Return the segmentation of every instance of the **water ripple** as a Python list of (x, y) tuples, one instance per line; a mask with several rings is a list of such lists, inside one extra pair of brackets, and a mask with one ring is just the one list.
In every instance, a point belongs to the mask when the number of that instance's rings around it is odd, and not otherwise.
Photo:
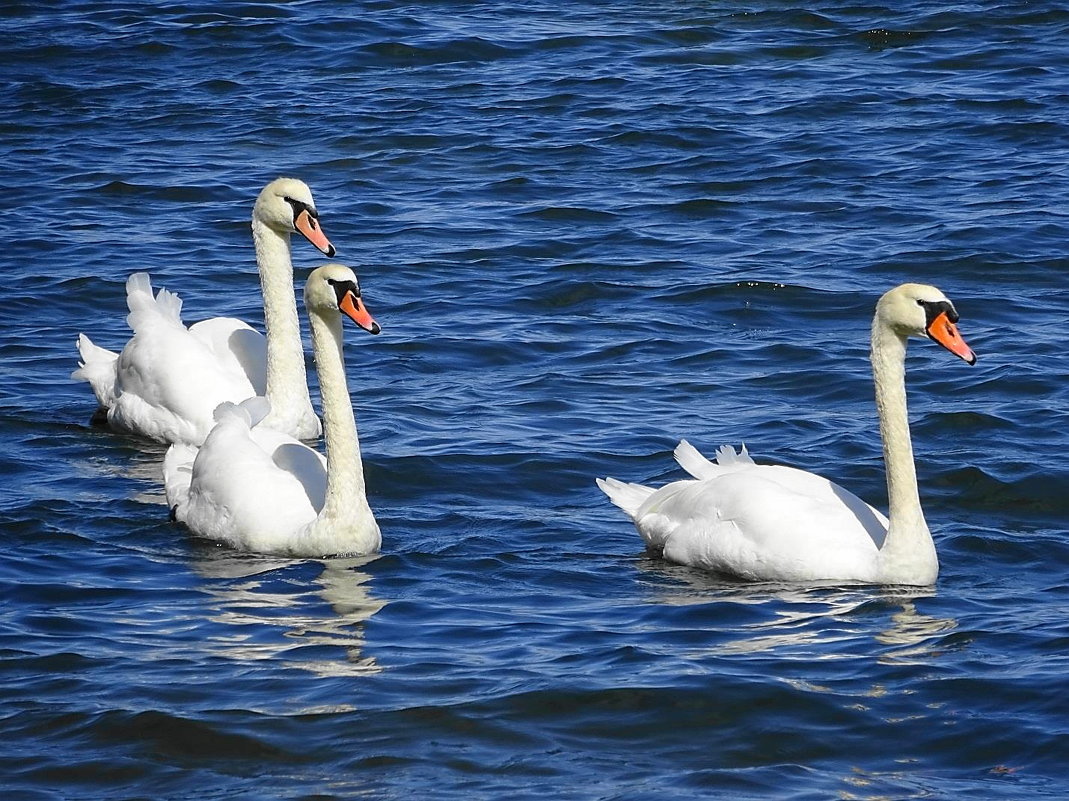
[[(8, 183), (0, 360), (0, 523), (8, 548), (0, 569), (3, 772), (12, 797), (358, 797), (668, 799), (700, 796), (828, 798), (1063, 798), (1065, 645), (1065, 379), (1066, 108), (1062, 72), (1069, 11), (1049, 3), (693, 7), (533, 2), (518, 6), (366, 2), (108, 4), (79, 0), (0, 9), (4, 152)], [(182, 294), (188, 321), (219, 314), (261, 318), (248, 224), (251, 201), (266, 181), (285, 173), (308, 180), (339, 259), (355, 266), (384, 334), (345, 346), (371, 501), (384, 531), (384, 554), (367, 560), (284, 560), (233, 553), (170, 525), (158, 480), (162, 449), (91, 426), (92, 396), (69, 378), (79, 331), (115, 348), (127, 337), (123, 283), (137, 269)], [(758, 460), (815, 469), (883, 507), (886, 493), (867, 355), (872, 305), (883, 290), (906, 279), (935, 282), (954, 299), (980, 362), (970, 369), (920, 340), (909, 352), (910, 409), (923, 500), (943, 568), (936, 588), (751, 586), (649, 557), (632, 527), (591, 483), (596, 474), (658, 484), (683, 477), (670, 452), (682, 436), (704, 449), (745, 442)], [(321, 257), (295, 246), (298, 281)]]

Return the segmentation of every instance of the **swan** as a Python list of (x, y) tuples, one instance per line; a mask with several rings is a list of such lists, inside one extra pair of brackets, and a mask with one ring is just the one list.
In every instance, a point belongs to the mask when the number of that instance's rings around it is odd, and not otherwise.
[(684, 439), (675, 450), (676, 461), (693, 477), (655, 489), (610, 478), (595, 480), (608, 497), (631, 517), (648, 547), (671, 561), (752, 581), (841, 581), (879, 584), (932, 585), (938, 577), (938, 562), (935, 546), (921, 508), (906, 407), (905, 358), (908, 336), (927, 336), (971, 365), (977, 359), (957, 330), (958, 315), (952, 303), (935, 287), (909, 282), (886, 292), (877, 303), (871, 331), (871, 358), (889, 498), (889, 513), (887, 517), (842, 487), (815, 474), (790, 467), (755, 464), (744, 447), (738, 453), (729, 445), (719, 449), (715, 463), (706, 459)]
[(341, 264), (325, 264), (310, 273), (304, 295), (309, 315), (315, 360), (321, 388), (326, 456), (260, 421), (270, 402), (256, 397), (240, 404), (223, 403), (215, 413), (218, 421), (200, 447), (182, 443), (172, 445), (165, 455), (163, 468), (165, 493), (174, 518), (195, 533), (246, 551), (301, 557), (352, 556), (377, 552), (381, 542), (379, 529), (367, 500), (355, 419), (344, 372), (341, 313), (345, 313), (362, 328), (376, 335), (381, 330), (363, 305), (355, 273)]
[(77, 341), (82, 361), (70, 377), (89, 382), (100, 406), (94, 421), (103, 419), (113, 428), (167, 443), (180, 442), (200, 444), (212, 427), (214, 409), (224, 401), (237, 402), (265, 393), (272, 403), (268, 424), (301, 438), (317, 438), (322, 428), (310, 402), (293, 282), (289, 237), (296, 231), (329, 257), (336, 251), (321, 229), (309, 186), (295, 178), (278, 178), (267, 185), (258, 196), (252, 213), (252, 230), (263, 298), (266, 338), (238, 319), (221, 317), (209, 319), (186, 328), (181, 321), (181, 299), (162, 288), (154, 298), (148, 274), (135, 272), (127, 281), (128, 322), (134, 334), (119, 354), (97, 346), (83, 333)]

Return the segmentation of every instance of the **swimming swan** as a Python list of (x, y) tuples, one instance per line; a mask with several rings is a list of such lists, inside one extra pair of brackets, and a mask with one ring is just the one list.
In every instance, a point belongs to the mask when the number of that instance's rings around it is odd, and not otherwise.
[(311, 405), (296, 306), (290, 248), (290, 233), (299, 232), (323, 253), (333, 257), (335, 250), (321, 229), (310, 189), (298, 179), (280, 178), (266, 185), (254, 203), (252, 229), (263, 297), (266, 338), (238, 319), (221, 317), (209, 319), (187, 328), (181, 323), (181, 299), (162, 288), (154, 298), (148, 274), (136, 273), (127, 281), (128, 322), (134, 333), (120, 354), (98, 347), (83, 333), (77, 342), (82, 361), (71, 377), (89, 382), (110, 427), (164, 442), (202, 443), (214, 423), (213, 412), (222, 401), (238, 402), (264, 393), (271, 401), (270, 425), (301, 438), (316, 438), (322, 429)]
[(362, 303), (355, 273), (340, 264), (327, 264), (313, 271), (305, 286), (305, 302), (309, 313), (313, 348), (321, 390), (326, 458), (297, 440), (256, 421), (268, 403), (260, 397), (239, 405), (223, 403), (216, 413), (218, 421), (200, 448), (184, 444), (173, 444), (164, 458), (164, 486), (173, 517), (197, 534), (243, 550), (300, 557), (350, 556), (376, 552), (381, 544), (380, 532), (367, 500), (355, 419), (344, 372), (341, 311), (374, 335), (380, 330)]
[(938, 563), (935, 546), (921, 509), (906, 406), (905, 357), (908, 336), (927, 336), (971, 365), (976, 357), (956, 330), (958, 315), (953, 305), (936, 287), (906, 283), (886, 293), (877, 304), (872, 327), (871, 357), (889, 497), (889, 519), (844, 488), (815, 474), (789, 467), (754, 464), (744, 446), (740, 454), (727, 445), (719, 450), (714, 464), (683, 440), (675, 450), (676, 461), (695, 479), (674, 482), (657, 490), (608, 478), (596, 480), (599, 487), (631, 517), (648, 547), (675, 562), (754, 581), (842, 581), (889, 584), (930, 585), (937, 579)]

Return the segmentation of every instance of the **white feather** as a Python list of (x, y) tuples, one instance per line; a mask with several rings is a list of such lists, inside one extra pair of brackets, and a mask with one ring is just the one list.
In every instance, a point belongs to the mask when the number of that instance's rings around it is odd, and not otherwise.
[(270, 409), (262, 397), (238, 404), (222, 403), (215, 412), (217, 422), (199, 448), (178, 444), (169, 448), (164, 465), (165, 490), (175, 518), (197, 534), (243, 550), (308, 557), (367, 554), (378, 550), (381, 536), (367, 501), (355, 422), (346, 384), (341, 352), (341, 329), (335, 285), (356, 278), (349, 269), (339, 265), (324, 265), (310, 274), (306, 296), (312, 325), (313, 343), (324, 409), (326, 458), (304, 443), (266, 424)]
[[(85, 335), (79, 336), (80, 367), (71, 374), (74, 379), (88, 381), (111, 427), (164, 442), (202, 443), (214, 423), (213, 412), (221, 402), (238, 403), (254, 395), (271, 395), (272, 425), (302, 438), (316, 437), (322, 429), (309, 400), (293, 287), (293, 272), (289, 249), (290, 234), (296, 229), (294, 200), (314, 208), (309, 188), (295, 179), (277, 179), (262, 190), (253, 209), (253, 235), (262, 284), (267, 338), (242, 321), (226, 317), (212, 318), (187, 328), (181, 320), (182, 299), (164, 288), (154, 294), (148, 273), (134, 273), (127, 281), (128, 324), (134, 334), (118, 355), (97, 346)], [(316, 246), (330, 247), (324, 236)], [(273, 355), (268, 370), (268, 341)]]
[[(904, 364), (907, 335), (924, 336), (928, 331), (927, 308), (951, 307), (939, 289), (908, 283), (886, 293), (878, 303), (872, 329), (872, 359), (878, 411), (885, 436), (886, 465), (891, 512), (889, 518), (842, 487), (817, 475), (790, 467), (755, 464), (744, 447), (739, 453), (727, 446), (719, 448), (715, 462), (708, 460), (685, 440), (676, 447), (675, 459), (694, 478), (671, 483), (656, 490), (611, 479), (596, 481), (603, 491), (631, 517), (647, 546), (672, 561), (749, 580), (812, 581), (851, 581), (923, 585), (933, 583), (939, 570), (934, 544), (921, 510), (906, 411)], [(944, 346), (971, 364), (975, 358), (950, 324)]]

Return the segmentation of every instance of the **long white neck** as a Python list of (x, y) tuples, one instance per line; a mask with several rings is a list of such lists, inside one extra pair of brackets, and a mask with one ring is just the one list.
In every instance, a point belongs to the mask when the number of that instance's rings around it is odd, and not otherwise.
[(871, 358), (875, 387), (876, 404), (883, 446), (889, 505), (889, 527), (880, 555), (882, 581), (889, 583), (932, 584), (938, 573), (938, 561), (933, 541), (922, 512), (908, 420), (905, 377), (906, 338), (890, 329), (878, 317), (873, 321)]
[(263, 298), (267, 349), (266, 395), (271, 404), (271, 411), (266, 420), (266, 425), (308, 439), (318, 435), (318, 425), (314, 424), (315, 430), (309, 430), (307, 421), (314, 418), (308, 387), (304, 355), (297, 312), (289, 234), (275, 231), (254, 215), (252, 225), (254, 242)]
[(337, 313), (328, 319), (316, 312), (310, 312), (310, 320), (313, 346), (321, 393), (327, 468), (327, 482), (325, 503), (313, 528), (313, 536), (329, 537), (344, 546), (324, 551), (337, 553), (368, 553), (378, 549), (381, 539), (379, 529), (368, 503), (354, 411), (347, 387), (342, 349), (342, 322)]

